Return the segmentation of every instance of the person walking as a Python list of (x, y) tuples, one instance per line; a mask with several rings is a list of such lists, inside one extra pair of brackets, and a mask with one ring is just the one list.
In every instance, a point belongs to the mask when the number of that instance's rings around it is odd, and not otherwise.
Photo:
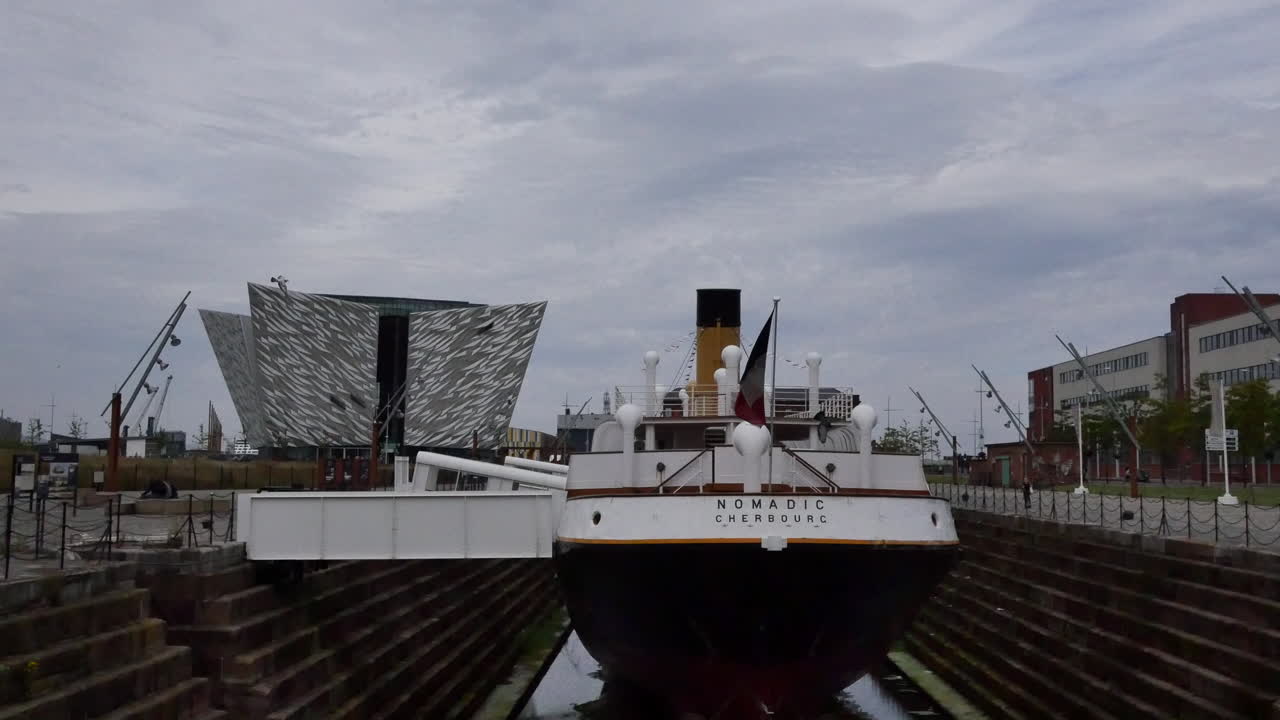
[(1031, 482), (1029, 477), (1023, 479), (1023, 484), (1022, 491), (1024, 502), (1024, 506), (1028, 511), (1031, 506)]

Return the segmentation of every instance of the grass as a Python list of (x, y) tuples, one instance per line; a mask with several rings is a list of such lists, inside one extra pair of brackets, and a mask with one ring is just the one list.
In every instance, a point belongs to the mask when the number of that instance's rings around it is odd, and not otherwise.
[[(1213, 501), (1223, 494), (1223, 489), (1220, 483), (1203, 487), (1197, 485), (1162, 485), (1156, 482), (1139, 483), (1139, 492), (1144, 497), (1163, 497), (1173, 499), (1186, 499), (1206, 501)], [(1280, 486), (1271, 486), (1257, 485), (1251, 487), (1246, 484), (1233, 483), (1232, 494), (1241, 500), (1259, 504), (1280, 505)], [(1090, 492), (1098, 494), (1128, 496), (1130, 491), (1129, 483), (1085, 483)], [(1056, 490), (1070, 491), (1077, 487), (1077, 482), (1055, 485)]]
[[(1157, 478), (1145, 483), (1139, 483), (1139, 492), (1144, 497), (1152, 498), (1187, 499), (1202, 501), (1214, 501), (1223, 494), (1222, 484), (1218, 483), (1202, 487), (1197, 484), (1178, 484), (1162, 485)], [(1232, 494), (1240, 500), (1261, 505), (1280, 505), (1280, 484), (1274, 485), (1257, 484), (1251, 487), (1246, 483), (1232, 482)], [(1130, 488), (1128, 482), (1086, 482), (1086, 486), (1091, 493), (1113, 496), (1129, 496)], [(927, 475), (926, 480), (931, 483), (951, 483), (951, 475)], [(1078, 486), (1077, 482), (1055, 484), (1054, 489), (1060, 491), (1072, 491)], [(968, 479), (964, 476), (960, 476), (960, 485), (966, 485)]]

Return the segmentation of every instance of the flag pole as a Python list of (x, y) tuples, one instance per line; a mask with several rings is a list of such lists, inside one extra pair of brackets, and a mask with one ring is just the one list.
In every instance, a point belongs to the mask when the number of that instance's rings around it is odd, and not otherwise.
[(768, 483), (772, 492), (773, 445), (775, 440), (776, 403), (778, 388), (776, 384), (776, 374), (778, 347), (777, 341), (778, 327), (778, 306), (781, 298), (774, 295), (773, 300), (772, 320), (771, 324), (773, 336), (771, 340), (772, 359), (770, 385), (772, 389), (769, 405), (770, 439), (768, 473)]

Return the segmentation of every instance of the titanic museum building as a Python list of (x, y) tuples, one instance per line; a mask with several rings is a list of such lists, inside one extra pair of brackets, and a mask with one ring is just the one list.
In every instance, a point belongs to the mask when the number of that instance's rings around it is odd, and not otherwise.
[(249, 315), (207, 310), (199, 312), (249, 444), (274, 457), (307, 458), (370, 447), (374, 423), (381, 422), (380, 447), (402, 454), (422, 449), (450, 452), (492, 451), (502, 447), (547, 303), (480, 305), (463, 302), (398, 298), (313, 294), (249, 283)]

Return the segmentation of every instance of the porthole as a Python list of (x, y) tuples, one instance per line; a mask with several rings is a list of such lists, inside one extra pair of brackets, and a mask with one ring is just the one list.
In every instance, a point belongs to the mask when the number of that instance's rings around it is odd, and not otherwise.
[[(598, 525), (601, 519), (601, 515), (599, 511), (593, 512), (592, 519), (593, 525)], [(935, 523), (936, 525), (936, 520)]]

